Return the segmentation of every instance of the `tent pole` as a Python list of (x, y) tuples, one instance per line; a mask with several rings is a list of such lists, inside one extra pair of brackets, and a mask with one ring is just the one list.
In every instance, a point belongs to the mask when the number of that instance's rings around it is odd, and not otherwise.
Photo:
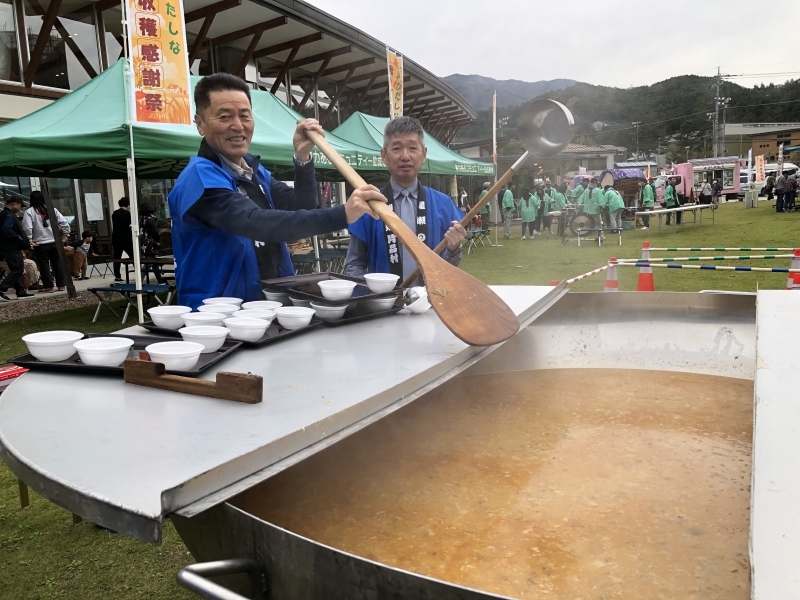
[(133, 256), (135, 276), (135, 292), (137, 299), (137, 304), (139, 323), (144, 323), (142, 292), (142, 280), (140, 250), (139, 233), (138, 193), (136, 178), (134, 143), (131, 111), (133, 99), (130, 86), (133, 81), (133, 73), (131, 63), (128, 28), (130, 24), (128, 18), (127, 4), (125, 0), (121, 0), (125, 58), (126, 75), (124, 79), (125, 83), (125, 101), (130, 148), (130, 157), (126, 159), (128, 184), (131, 201), (130, 207), (131, 211), (131, 233), (133, 244)]
[(54, 241), (59, 257), (59, 263), (66, 285), (68, 298), (73, 299), (77, 297), (77, 293), (71, 275), (72, 271), (67, 262), (62, 237), (51, 196), (48, 181), (49, 168), (44, 168), (44, 175), (41, 179), (41, 186), (49, 221), (53, 232)]

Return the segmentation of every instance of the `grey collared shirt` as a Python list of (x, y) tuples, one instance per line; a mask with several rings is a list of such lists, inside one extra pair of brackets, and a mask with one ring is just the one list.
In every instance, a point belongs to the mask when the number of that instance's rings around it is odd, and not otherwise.
[[(419, 183), (417, 179), (409, 188), (404, 188), (398, 184), (394, 180), (390, 180), (390, 184), (394, 198), (394, 211), (412, 231), (416, 230), (417, 197), (419, 193)], [(344, 275), (359, 277), (363, 276), (368, 270), (369, 262), (369, 250), (367, 244), (355, 236), (351, 236), (345, 263)], [(403, 275), (404, 279), (417, 268), (417, 264), (409, 252), (400, 244), (402, 253)], [(462, 256), (461, 247), (452, 253), (447, 247), (441, 256), (450, 263), (456, 266), (460, 264)], [(402, 201), (403, 191), (407, 191), (409, 200)], [(419, 278), (414, 284), (419, 285)]]

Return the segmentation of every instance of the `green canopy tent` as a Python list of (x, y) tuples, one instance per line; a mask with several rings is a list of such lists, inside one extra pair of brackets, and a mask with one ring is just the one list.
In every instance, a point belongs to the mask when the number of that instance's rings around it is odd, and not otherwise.
[[(81, 179), (118, 179), (127, 177), (126, 161), (131, 153), (128, 125), (130, 104), (127, 100), (125, 80), (125, 59), (120, 59), (117, 63), (81, 87), (53, 103), (20, 119), (0, 127), (0, 175), (21, 176), (47, 176)], [(199, 148), (200, 138), (193, 126), (161, 125), (134, 123), (132, 127), (137, 177), (144, 179), (175, 177)], [(298, 119), (303, 118), (268, 92), (254, 90), (251, 94), (256, 125), (250, 151), (261, 155), (263, 164), (269, 169), (276, 170), (292, 166), (293, 148), (292, 137)], [(334, 135), (329, 135), (329, 141), (353, 166), (363, 170), (385, 170), (378, 152), (340, 139)], [(338, 177), (329, 161), (316, 150), (314, 155), (321, 177)], [(193, 86), (201, 78), (192, 77)]]
[[(495, 173), (495, 164), (478, 161), (463, 156), (453, 151), (442, 144), (432, 136), (426, 132), (425, 137), (425, 142), (427, 149), (427, 159), (420, 172), (426, 174), (472, 176), (486, 176), (493, 177)], [(373, 151), (379, 153), (383, 145), (383, 132), (389, 120), (388, 118), (371, 116), (357, 111), (333, 131), (334, 135), (347, 142), (368, 148)]]

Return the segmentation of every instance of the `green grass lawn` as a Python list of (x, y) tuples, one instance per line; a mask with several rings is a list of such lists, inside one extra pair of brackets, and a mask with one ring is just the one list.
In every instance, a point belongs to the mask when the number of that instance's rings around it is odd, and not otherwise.
[[(69, 513), (31, 493), (31, 506), (20, 510), (16, 478), (0, 464), (0, 597), (4, 600), (47, 598), (93, 599), (194, 598), (175, 584), (174, 573), (183, 565), (193, 562), (171, 525), (166, 523), (163, 546), (155, 547), (84, 524), (73, 525)], [(639, 258), (643, 240), (649, 240), (652, 246), (774, 246), (793, 247), (800, 244), (800, 214), (776, 214), (766, 202), (756, 209), (744, 210), (741, 203), (723, 204), (716, 213), (716, 224), (711, 226), (709, 213), (697, 230), (688, 225), (673, 235), (670, 228), (663, 233), (626, 231), (622, 247), (612, 245), (611, 235), (602, 249), (590, 244), (579, 248), (572, 242), (563, 246), (557, 238), (520, 241), (516, 223), (511, 241), (500, 240), (503, 248), (480, 247), (474, 254), (464, 257), (463, 268), (489, 284), (548, 285), (551, 280), (570, 278), (605, 264), (610, 256)], [(55, 327), (89, 332), (109, 332), (121, 328), (119, 320), (105, 310), (96, 324), (90, 323), (94, 306), (0, 324), (0, 359), (25, 351), (19, 337), (27, 333)], [(712, 272), (657, 269), (655, 273), (656, 290), (695, 291), (706, 289), (753, 291), (759, 288), (784, 289), (786, 274)], [(635, 290), (638, 268), (619, 268), (620, 290)], [(597, 276), (573, 285), (573, 291), (601, 291), (605, 277)], [(735, 263), (759, 266), (789, 266), (789, 259)], [(654, 256), (678, 256), (664, 253)]]

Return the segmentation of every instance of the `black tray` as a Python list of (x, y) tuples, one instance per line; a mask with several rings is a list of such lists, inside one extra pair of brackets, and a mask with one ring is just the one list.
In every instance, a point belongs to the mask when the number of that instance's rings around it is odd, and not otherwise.
[[(309, 325), (300, 329), (292, 330), (285, 329), (278, 323), (277, 318), (272, 322), (262, 338), (253, 342), (234, 340), (229, 337), (230, 341), (250, 347), (255, 347), (265, 345), (303, 333), (321, 325), (323, 322), (316, 317), (313, 317)], [(179, 330), (175, 330), (158, 327), (151, 322), (141, 323), (140, 326), (152, 332), (172, 337), (181, 337)]]
[(343, 317), (337, 321), (329, 322), (325, 322), (325, 326), (334, 327), (351, 324), (392, 315), (398, 313), (405, 306), (396, 304), (389, 309), (384, 311), (374, 312), (369, 311), (365, 304), (358, 303), (354, 309), (348, 309)]
[[(124, 376), (124, 366), (111, 367), (86, 365), (81, 362), (77, 353), (67, 360), (56, 362), (42, 362), (28, 353), (9, 359), (9, 362), (32, 370), (89, 374)], [(202, 353), (197, 363), (190, 371), (177, 371), (167, 370), (168, 373), (187, 376), (196, 376), (218, 362), (243, 344), (233, 340), (227, 340), (220, 349), (212, 353)], [(109, 337), (122, 337), (132, 339), (134, 343), (129, 352), (128, 357), (139, 358), (139, 354), (144, 352), (145, 347), (151, 344), (166, 341), (162, 338), (154, 336), (147, 336), (116, 334), (87, 334), (84, 338)]]
[[(315, 273), (275, 279), (264, 280), (260, 282), (270, 291), (288, 293), (289, 295), (329, 305), (339, 306), (348, 303), (367, 299), (380, 298), (400, 293), (403, 288), (397, 287), (391, 291), (383, 293), (373, 293), (366, 284), (365, 278), (353, 277), (335, 273), (326, 272), (324, 273)], [(320, 281), (330, 280), (336, 279), (352, 281), (357, 283), (350, 298), (339, 300), (332, 300), (325, 298), (317, 284)]]

